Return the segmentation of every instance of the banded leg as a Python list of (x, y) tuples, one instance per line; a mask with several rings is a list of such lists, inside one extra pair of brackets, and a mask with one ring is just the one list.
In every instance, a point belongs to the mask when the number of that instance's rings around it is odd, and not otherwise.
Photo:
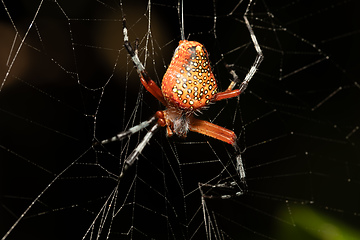
[(127, 158), (125, 159), (123, 167), (119, 177), (119, 179), (121, 179), (126, 171), (132, 166), (145, 147), (149, 142), (151, 138), (154, 134), (158, 128), (162, 126), (163, 119), (162, 119), (158, 117), (162, 115), (161, 114), (157, 112), (154, 116), (150, 118), (150, 119), (130, 128), (127, 130), (119, 133), (115, 136), (101, 141), (94, 144), (95, 145), (102, 144), (106, 144), (112, 142), (119, 141), (125, 138), (126, 137), (130, 136), (139, 131), (153, 124), (154, 124), (150, 130), (147, 133), (142, 140)]
[(254, 47), (257, 53), (257, 55), (252, 66), (249, 71), (245, 77), (239, 88), (242, 93), (245, 90), (249, 82), (252, 78), (256, 72), (260, 65), (264, 57), (260, 46), (255, 35), (251, 26), (249, 22), (247, 17), (250, 6), (251, 6), (252, 0), (251, 0), (248, 5), (245, 13), (243, 17), (246, 25), (250, 34), (250, 36), (254, 45)]
[(234, 150), (235, 148), (236, 160), (236, 170), (239, 175), (242, 186), (243, 191), (245, 191), (247, 189), (247, 185), (245, 177), (246, 177), (245, 170), (243, 162), (241, 155), (241, 151), (239, 146), (238, 146), (236, 142), (233, 144)]
[(128, 32), (126, 25), (126, 20), (127, 19), (123, 18), (123, 26), (124, 42), (124, 46), (127, 51), (131, 57), (132, 61), (133, 62), (138, 73), (142, 84), (144, 85), (145, 89), (149, 92), (156, 98), (165, 106), (166, 106), (166, 102), (164, 98), (160, 88), (157, 85), (150, 77), (147, 72), (144, 66), (141, 62), (138, 56), (138, 40), (136, 40), (135, 45), (135, 51), (132, 47), (129, 41)]
[(147, 145), (154, 134), (161, 126), (157, 123), (147, 132), (147, 133), (142, 140), (129, 156), (125, 159), (123, 167), (119, 177), (119, 180), (123, 177), (126, 172), (135, 162), (138, 158), (138, 157), (141, 153), (146, 145), (146, 143)]
[(236, 170), (240, 178), (241, 184), (242, 184), (241, 189), (245, 190), (247, 187), (245, 177), (245, 172), (241, 154), (240, 148), (237, 143), (237, 138), (236, 134), (232, 131), (222, 127), (206, 121), (190, 117), (189, 120), (189, 130), (195, 132), (201, 133), (202, 134), (222, 141), (232, 145), (234, 147), (236, 155)]
[(147, 127), (156, 121), (156, 117), (154, 115), (153, 117), (146, 121), (142, 122), (139, 124), (135, 126), (134, 126), (127, 130), (119, 133), (115, 136), (101, 141), (100, 144), (106, 144), (110, 142), (120, 141), (121, 140), (128, 136), (129, 136)]
[(233, 145), (236, 155), (236, 161), (235, 163), (237, 175), (240, 177), (240, 183), (232, 177), (231, 178), (235, 180), (223, 183), (213, 184), (207, 184), (199, 183), (199, 187), (203, 197), (206, 198), (215, 198), (228, 199), (240, 196), (244, 194), (247, 190), (247, 182), (246, 184), (244, 165), (242, 159), (240, 149), (235, 140), (235, 142), (231, 145)]
[[(220, 92), (216, 94), (214, 99), (213, 100), (213, 101), (217, 101), (229, 98), (235, 97), (239, 95), (243, 92), (244, 92), (248, 85), (250, 81), (258, 69), (264, 57), (260, 46), (249, 22), (247, 17), (250, 6), (251, 6), (252, 0), (250, 0), (250, 1), (243, 17), (246, 25), (250, 34), (251, 39), (253, 43), (255, 49), (257, 53), (257, 55), (253, 63), (253, 64), (246, 75), (244, 79), (241, 83), (238, 89), (234, 90), (233, 90), (236, 85), (236, 84), (240, 82), (239, 78), (236, 73), (232, 68), (230, 71), (231, 76), (232, 74), (233, 79), (228, 87), (224, 92)], [(232, 66), (229, 65), (225, 65), (228, 69)]]

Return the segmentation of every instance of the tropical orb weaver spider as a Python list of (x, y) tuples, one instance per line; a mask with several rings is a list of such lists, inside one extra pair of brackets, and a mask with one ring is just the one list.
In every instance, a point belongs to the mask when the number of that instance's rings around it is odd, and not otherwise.
[(151, 125), (153, 125), (142, 140), (129, 156), (125, 160), (119, 179), (122, 178), (127, 169), (131, 167), (153, 135), (161, 127), (166, 127), (168, 136), (175, 134), (181, 137), (186, 137), (188, 131), (198, 132), (202, 134), (222, 141), (232, 145), (237, 153), (236, 160), (236, 168), (241, 181), (246, 189), (245, 172), (241, 157), (240, 150), (237, 144), (237, 138), (234, 132), (225, 128), (203, 120), (198, 119), (193, 116), (195, 111), (204, 108), (212, 102), (235, 97), (241, 94), (246, 88), (249, 82), (257, 70), (263, 58), (263, 54), (246, 16), (246, 12), (244, 18), (257, 54), (257, 56), (251, 68), (241, 83), (239, 88), (234, 90), (235, 85), (240, 82), (234, 70), (229, 71), (233, 78), (228, 88), (222, 92), (218, 92), (217, 84), (214, 76), (211, 70), (208, 54), (203, 45), (195, 41), (181, 40), (175, 51), (170, 64), (163, 78), (161, 90), (157, 85), (149, 76), (137, 54), (138, 40), (136, 40), (134, 50), (129, 42), (125, 17), (123, 22), (124, 46), (131, 58), (139, 75), (141, 82), (147, 91), (150, 93), (167, 108), (162, 111), (157, 111), (153, 117), (127, 130), (122, 132), (111, 138), (101, 141), (100, 144), (105, 144), (109, 142), (121, 140)]

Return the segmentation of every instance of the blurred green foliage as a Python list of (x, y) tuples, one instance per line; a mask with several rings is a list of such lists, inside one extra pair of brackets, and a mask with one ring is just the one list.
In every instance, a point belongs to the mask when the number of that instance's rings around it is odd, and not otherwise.
[[(290, 232), (288, 227), (279, 227), (278, 230), (277, 235), (279, 239), (283, 239), (302, 240), (306, 239), (327, 240), (360, 240), (360, 230), (353, 227), (345, 223), (340, 220), (328, 215), (328, 212), (324, 213), (320, 211), (316, 211), (312, 208), (304, 206), (299, 206), (297, 207), (292, 207), (290, 216), (296, 230), (292, 229)], [(284, 219), (289, 218), (289, 213), (287, 209), (283, 209), (281, 215), (284, 216)]]

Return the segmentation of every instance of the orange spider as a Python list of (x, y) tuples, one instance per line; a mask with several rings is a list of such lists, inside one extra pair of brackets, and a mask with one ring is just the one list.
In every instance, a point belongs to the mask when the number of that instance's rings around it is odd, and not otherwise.
[(230, 72), (234, 78), (227, 89), (222, 92), (218, 92), (217, 84), (214, 75), (211, 70), (208, 54), (203, 45), (195, 41), (181, 40), (175, 51), (170, 64), (163, 78), (161, 90), (157, 85), (149, 76), (143, 65), (140, 61), (137, 54), (138, 42), (136, 41), (134, 50), (128, 40), (128, 37), (125, 17), (123, 22), (124, 46), (131, 57), (139, 75), (141, 82), (146, 89), (167, 108), (162, 111), (157, 111), (153, 117), (147, 121), (141, 123), (109, 139), (100, 142), (103, 144), (114, 141), (120, 140), (153, 124), (152, 128), (150, 129), (139, 144), (127, 158), (124, 162), (124, 166), (119, 178), (121, 178), (126, 170), (133, 164), (148, 142), (158, 128), (167, 126), (167, 136), (171, 136), (175, 134), (181, 137), (186, 137), (188, 131), (197, 132), (225, 142), (232, 145), (238, 153), (236, 157), (237, 170), (241, 180), (245, 185), (245, 173), (237, 141), (236, 134), (232, 131), (204, 120), (196, 119), (193, 113), (207, 106), (212, 102), (235, 97), (242, 93), (246, 88), (250, 80), (255, 73), (263, 57), (260, 47), (245, 15), (244, 18), (250, 32), (251, 37), (258, 55), (248, 73), (238, 89), (232, 90), (239, 81), (236, 74), (232, 69)]
[(211, 102), (218, 101), (227, 98), (231, 98), (237, 96), (241, 93), (240, 89), (233, 90), (228, 89), (224, 92), (217, 93), (217, 83), (211, 70), (207, 51), (200, 43), (193, 41), (181, 40), (175, 52), (171, 62), (163, 78), (162, 82), (161, 91), (157, 86), (148, 76), (144, 69), (140, 74), (140, 78), (142, 83), (148, 91), (154, 95), (166, 108), (166, 110), (157, 112), (158, 124), (167, 127), (167, 135), (171, 137), (174, 133), (181, 137), (185, 137), (189, 130), (203, 134), (220, 140), (233, 145), (236, 141), (236, 137), (235, 133), (227, 129), (206, 121), (200, 120), (193, 117), (194, 111), (205, 107)]

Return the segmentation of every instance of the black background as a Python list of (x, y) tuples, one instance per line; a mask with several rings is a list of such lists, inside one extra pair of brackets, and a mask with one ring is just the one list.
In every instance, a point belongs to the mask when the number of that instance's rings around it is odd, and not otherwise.
[[(121, 10), (118, 2), (109, 1), (104, 4), (89, 1), (43, 2), (35, 22), (28, 34), (7, 77), (8, 66), (6, 62), (15, 36), (15, 27), (23, 38), (40, 2), (17, 1), (5, 2), (8, 12), (1, 6), (1, 79), (7, 79), (0, 93), (0, 174), (1, 178), (0, 235), (4, 235), (36, 197), (46, 189), (44, 193), (11, 233), (7, 239), (81, 239), (117, 183), (102, 169), (92, 165), (99, 164), (115, 174), (119, 174), (119, 160), (136, 146), (138, 138), (134, 137), (127, 148), (126, 143), (110, 144), (105, 148), (91, 148), (94, 138), (103, 139), (125, 129), (134, 109), (139, 106), (134, 124), (150, 117), (161, 106), (151, 95), (143, 91), (122, 47)], [(316, 225), (304, 230), (300, 223), (301, 214), (309, 209), (318, 213), (341, 229), (358, 227), (360, 210), (359, 173), (359, 122), (360, 88), (358, 82), (360, 21), (355, 1), (288, 1), (258, 1), (253, 8), (255, 18), (249, 17), (266, 58), (246, 91), (240, 98), (214, 104), (199, 117), (236, 131), (242, 148), (248, 180), (248, 192), (243, 196), (229, 200), (206, 200), (212, 219), (215, 215), (219, 235), (226, 239), (320, 239), (312, 233), (324, 230)], [(110, 240), (127, 238), (120, 233), (125, 232), (132, 226), (136, 228), (130, 237), (134, 239), (173, 239), (205, 238), (202, 209), (191, 222), (191, 218), (201, 205), (199, 190), (183, 199), (185, 194), (196, 188), (198, 183), (217, 175), (222, 166), (198, 162), (214, 159), (214, 151), (225, 164), (234, 157), (232, 148), (223, 143), (192, 133), (185, 139), (167, 139), (163, 128), (144, 151), (140, 163), (131, 170), (120, 186), (117, 202), (121, 205), (128, 192), (138, 209), (134, 215), (128, 206), (112, 222)], [(238, 2), (204, 1), (185, 1), (185, 34), (188, 39), (202, 42), (208, 50), (220, 88), (226, 89), (230, 76), (223, 64), (232, 62), (240, 78), (244, 77), (256, 54), (251, 46), (232, 52), (238, 46), (251, 43), (247, 30), (242, 21), (245, 3), (241, 4), (231, 16), (227, 15)], [(175, 2), (151, 1), (151, 31), (147, 69), (155, 81), (160, 82), (180, 38), (179, 23)], [(148, 20), (147, 2), (125, 2), (123, 6), (132, 40), (139, 36), (141, 43), (140, 55), (143, 60)], [(135, 173), (140, 179), (137, 184), (136, 201), (128, 188)], [(167, 209), (167, 218), (161, 216), (165, 206), (173, 207), (178, 215)], [(183, 183), (180, 189), (172, 170)], [(178, 160), (182, 163), (197, 163), (179, 167)], [(217, 21), (214, 33), (214, 13)], [(100, 225), (96, 221), (95, 234)], [(153, 212), (138, 206), (147, 206)], [(160, 196), (154, 189), (167, 196)], [(171, 222), (171, 230), (166, 222)]]

